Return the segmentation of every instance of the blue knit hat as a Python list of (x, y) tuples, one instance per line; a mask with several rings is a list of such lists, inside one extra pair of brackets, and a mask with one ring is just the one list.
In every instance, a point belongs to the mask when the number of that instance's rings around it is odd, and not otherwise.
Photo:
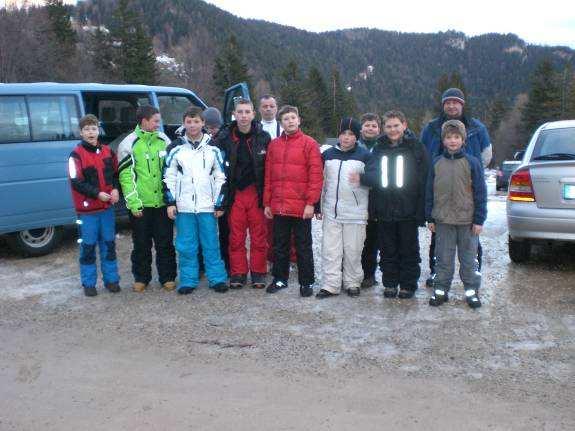
[(209, 107), (203, 111), (203, 116), (206, 126), (212, 126), (221, 127), (223, 122), (222, 117), (220, 112), (217, 108), (213, 107)]
[(442, 106), (448, 99), (453, 99), (459, 101), (463, 106), (465, 103), (465, 97), (463, 91), (458, 88), (448, 88), (442, 95), (441, 100)]

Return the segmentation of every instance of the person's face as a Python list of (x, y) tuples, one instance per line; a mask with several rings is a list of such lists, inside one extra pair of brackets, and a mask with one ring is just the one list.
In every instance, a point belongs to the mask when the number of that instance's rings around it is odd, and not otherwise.
[(209, 135), (213, 137), (214, 136), (219, 132), (220, 128), (218, 125), (206, 125), (205, 127)]
[(147, 132), (152, 132), (157, 131), (160, 125), (161, 117), (159, 113), (157, 113), (148, 119), (142, 119), (141, 126), (140, 124), (141, 129)]
[(462, 148), (463, 144), (463, 140), (461, 136), (459, 134), (455, 133), (447, 133), (444, 139), (443, 140), (443, 145), (447, 148), (448, 152), (452, 153), (456, 153)]
[(296, 113), (292, 112), (288, 112), (283, 115), (280, 120), (282, 127), (287, 135), (292, 134), (296, 132), (299, 128), (300, 124), (300, 118)]
[(266, 99), (262, 99), (260, 102), (259, 112), (263, 120), (270, 121), (276, 118), (277, 112), (277, 104), (275, 98), (268, 98)]
[(339, 139), (340, 147), (343, 151), (347, 151), (351, 149), (355, 146), (357, 140), (355, 134), (350, 130), (345, 130), (339, 135)]
[(451, 119), (456, 119), (461, 118), (463, 111), (463, 104), (459, 101), (455, 99), (449, 99), (444, 102), (443, 107), (444, 112), (447, 117)]
[(396, 143), (401, 139), (404, 133), (407, 128), (407, 123), (402, 121), (398, 118), (390, 118), (385, 121), (384, 126), (384, 131), (385, 135), (389, 138), (391, 142)]
[(369, 140), (373, 140), (377, 138), (380, 134), (380, 128), (379, 124), (375, 121), (369, 120), (370, 121), (366, 121), (362, 124), (361, 131), (361, 136), (365, 139)]
[(86, 125), (80, 130), (80, 134), (83, 140), (92, 145), (96, 146), (98, 142), (99, 130), (98, 126), (96, 125)]
[(238, 126), (242, 129), (246, 129), (251, 126), (251, 122), (255, 117), (255, 113), (252, 106), (249, 104), (238, 104), (235, 108), (234, 112), (234, 116), (237, 122)]
[(201, 117), (197, 116), (192, 117), (186, 116), (184, 120), (184, 126), (186, 130), (186, 135), (191, 138), (195, 138), (202, 134), (202, 129), (204, 125), (204, 122)]

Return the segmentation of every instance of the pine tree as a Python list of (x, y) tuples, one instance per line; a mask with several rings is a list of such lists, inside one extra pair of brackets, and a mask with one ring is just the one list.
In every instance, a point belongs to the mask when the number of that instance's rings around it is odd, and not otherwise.
[(318, 119), (318, 111), (315, 105), (315, 97), (309, 91), (309, 82), (304, 79), (299, 70), (297, 63), (292, 59), (284, 68), (281, 73), (282, 80), (279, 93), (283, 104), (291, 105), (297, 107), (301, 118), (301, 129), (306, 133), (321, 143), (325, 137), (325, 133)]
[(333, 65), (330, 80), (330, 97), (331, 125), (330, 134), (333, 136), (337, 136), (338, 129), (341, 118), (353, 116), (356, 114), (357, 109), (355, 100), (342, 83), (339, 70)]
[(48, 33), (48, 48), (50, 52), (49, 57), (53, 69), (54, 79), (60, 81), (72, 81), (76, 78), (77, 66), (77, 57), (76, 46), (78, 39), (75, 31), (72, 27), (70, 14), (68, 8), (64, 5), (62, 0), (47, 0), (46, 5), (50, 30)]
[(110, 33), (98, 28), (91, 37), (90, 43), (93, 59), (93, 63), (95, 71), (96, 79), (101, 82), (116, 82), (120, 81), (118, 74), (118, 68), (116, 62), (115, 48)]
[(114, 13), (114, 25), (112, 31), (112, 37), (114, 44), (118, 46), (118, 51), (115, 56), (120, 78), (126, 83), (147, 84), (152, 84), (156, 83), (157, 75), (156, 62), (151, 39), (144, 27), (140, 16), (134, 9), (130, 0), (119, 0), (118, 5)]
[(488, 107), (488, 111), (486, 123), (488, 130), (494, 131), (498, 129), (503, 119), (508, 111), (508, 107), (505, 101), (501, 97), (497, 97)]
[(223, 48), (215, 60), (213, 75), (214, 84), (218, 92), (223, 94), (226, 89), (235, 84), (241, 82), (246, 82), (251, 90), (251, 81), (248, 68), (244, 59), (243, 51), (234, 34), (232, 34)]
[(561, 91), (561, 119), (575, 119), (575, 74), (573, 70), (573, 67), (569, 62), (565, 67), (562, 74)]
[(532, 77), (530, 90), (528, 96), (528, 101), (522, 113), (523, 132), (525, 138), (529, 137), (537, 127), (546, 122), (560, 119), (561, 115), (561, 90), (557, 74), (553, 67), (552, 63), (547, 59), (539, 63)]
[(318, 68), (314, 66), (309, 70), (306, 85), (306, 93), (308, 101), (307, 103), (312, 111), (317, 120), (319, 128), (324, 136), (330, 133), (331, 129), (331, 124), (330, 101), (327, 85)]

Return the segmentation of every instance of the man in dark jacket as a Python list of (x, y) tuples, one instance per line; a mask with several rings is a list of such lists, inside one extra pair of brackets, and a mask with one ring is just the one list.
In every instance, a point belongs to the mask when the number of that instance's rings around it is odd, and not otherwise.
[(407, 124), (405, 115), (399, 111), (390, 111), (384, 114), (384, 133), (372, 151), (372, 157), (368, 163), (364, 174), (360, 176), (361, 183), (372, 188), (374, 199), (373, 208), (378, 221), (378, 233), (381, 249), (381, 259), (380, 264), (385, 297), (411, 298), (417, 289), (420, 272), (420, 260), (418, 233), (418, 226), (425, 225), (424, 204), (425, 186), (429, 162), (429, 158), (422, 144), (410, 134), (406, 134)]
[[(421, 136), (421, 142), (426, 148), (431, 159), (432, 160), (443, 153), (444, 148), (442, 143), (441, 134), (442, 127), (445, 122), (449, 120), (458, 120), (462, 122), (466, 128), (466, 139), (464, 150), (466, 153), (478, 159), (483, 167), (488, 166), (491, 161), (492, 155), (492, 147), (487, 129), (478, 119), (469, 117), (465, 113), (465, 97), (463, 92), (457, 88), (449, 88), (441, 96), (442, 114), (438, 117), (429, 122), (423, 130)], [(434, 251), (435, 247), (435, 232), (432, 235), (429, 253), (429, 257), (430, 275), (425, 284), (432, 287), (435, 276), (435, 265), (436, 259)], [(482, 255), (482, 249), (480, 243), (478, 249), (477, 264), (479, 273), (481, 271)]]
[[(228, 214), (229, 232), (230, 288), (240, 289), (246, 284), (248, 270), (251, 274), (252, 287), (265, 288), (267, 269), (267, 236), (266, 221), (263, 210), (264, 169), (267, 149), (270, 139), (269, 134), (262, 130), (261, 124), (255, 120), (255, 114), (252, 102), (245, 99), (239, 99), (236, 103), (233, 114), (236, 119), (230, 125), (220, 130), (215, 139), (215, 143), (222, 152), (227, 180), (226, 200), (224, 206)], [(246, 242), (248, 229), (250, 236), (250, 261), (248, 265)]]

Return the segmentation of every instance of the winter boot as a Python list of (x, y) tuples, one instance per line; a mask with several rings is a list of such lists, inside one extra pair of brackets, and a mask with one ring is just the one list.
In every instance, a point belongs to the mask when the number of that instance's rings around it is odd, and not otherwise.
[(287, 282), (285, 282), (281, 280), (275, 280), (267, 286), (266, 291), (268, 293), (275, 293), (282, 289), (287, 288), (288, 286)]
[(116, 283), (109, 283), (105, 285), (105, 287), (108, 291), (113, 293), (117, 293), (121, 291), (121, 289), (118, 282), (114, 282)]
[(475, 289), (466, 289), (465, 292), (466, 301), (469, 307), (473, 309), (481, 307), (482, 304), (479, 298), (478, 293)]
[(377, 283), (374, 276), (370, 276), (370, 277), (363, 278), (365, 279), (361, 282), (361, 289), (371, 288), (372, 287), (376, 285)]
[(98, 296), (97, 295), (97, 291), (96, 287), (88, 287), (84, 286), (83, 288), (85, 296), (90, 297)]
[(133, 285), (133, 290), (134, 292), (143, 293), (147, 286), (147, 284), (139, 282), (135, 282)]
[(258, 289), (262, 289), (265, 288), (266, 274), (264, 273), (256, 273), (252, 272), (251, 274), (251, 278), (252, 288)]
[(440, 289), (435, 289), (434, 292), (433, 296), (430, 298), (429, 303), (430, 306), (439, 306), (447, 302), (448, 302), (448, 294), (449, 293), (444, 290)]
[(303, 297), (309, 297), (313, 295), (313, 285), (300, 285), (300, 296)]
[(236, 274), (231, 276), (230, 281), (230, 289), (242, 289), (246, 283), (247, 278), (245, 274)]

